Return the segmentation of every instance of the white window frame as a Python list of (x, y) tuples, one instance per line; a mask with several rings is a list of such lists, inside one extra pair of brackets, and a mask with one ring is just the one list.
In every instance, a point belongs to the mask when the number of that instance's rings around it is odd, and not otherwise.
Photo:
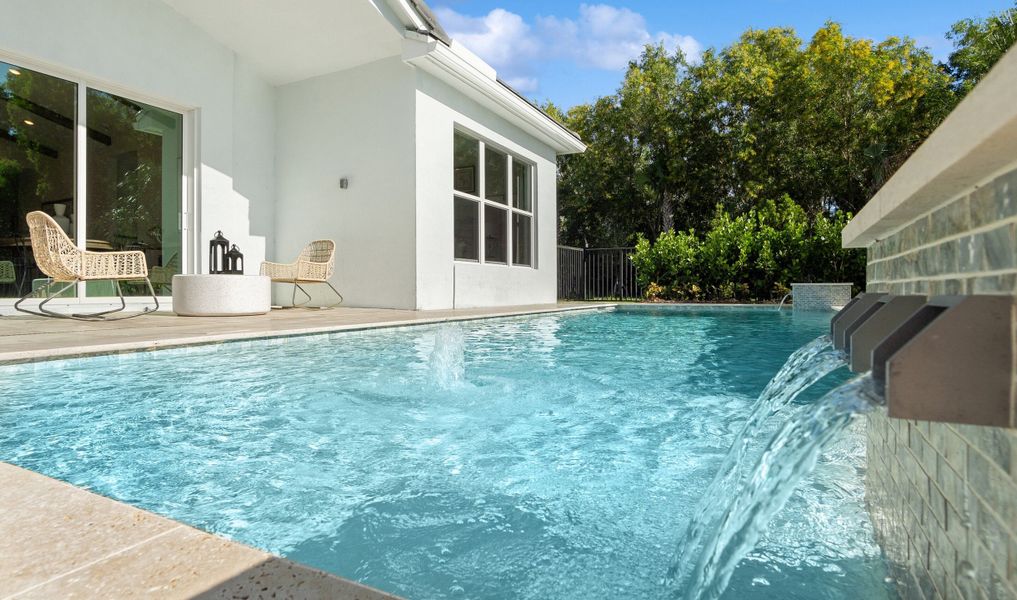
[[(478, 209), (478, 259), (453, 258), (455, 262), (513, 268), (536, 269), (536, 232), (537, 228), (536, 211), (537, 204), (536, 187), (536, 165), (531, 161), (499, 145), (492, 144), (476, 133), (456, 126), (453, 131), (453, 137), (458, 134), (469, 138), (478, 144), (478, 160), (476, 180), (476, 189), (479, 194), (472, 194), (456, 190), (453, 182), (452, 188), (453, 208), (456, 197), (476, 203)], [(504, 262), (487, 260), (485, 238), (485, 214), (487, 205), (506, 212), (506, 258)], [(486, 199), (486, 154), (488, 146), (506, 156), (506, 204)], [(512, 234), (513, 214), (519, 214), (530, 218), (530, 264), (513, 263), (514, 238)], [(528, 169), (527, 186), (530, 197), (530, 211), (514, 207), (513, 170), (513, 162), (519, 162)]]
[[(196, 124), (197, 110), (129, 89), (117, 84), (93, 78), (67, 70), (53, 67), (30, 58), (0, 51), (0, 62), (20, 67), (76, 84), (75, 129), (75, 221), (76, 247), (86, 250), (87, 199), (87, 91), (91, 89), (119, 96), (183, 115), (182, 143), (181, 194), (179, 221), (181, 228), (181, 273), (195, 273), (200, 250), (194, 237), (198, 196), (196, 164), (197, 148)], [(48, 305), (54, 307), (111, 303), (116, 297), (86, 295), (86, 284), (78, 282), (74, 298), (55, 298)], [(149, 302), (143, 297), (126, 296), (125, 300), (129, 305)], [(0, 307), (12, 307), (18, 298), (0, 298)], [(160, 301), (170, 301), (169, 296), (159, 296)]]

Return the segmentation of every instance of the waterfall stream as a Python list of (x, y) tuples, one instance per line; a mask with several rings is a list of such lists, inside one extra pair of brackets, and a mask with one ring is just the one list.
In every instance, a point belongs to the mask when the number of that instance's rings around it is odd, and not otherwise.
[(818, 401), (797, 411), (771, 440), (751, 471), (751, 477), (740, 481), (736, 489), (724, 496), (706, 496), (708, 500), (719, 504), (720, 521), (706, 527), (703, 547), (687, 581), (682, 587), (685, 600), (716, 600), (724, 591), (738, 563), (755, 545), (770, 519), (782, 508), (801, 480), (812, 472), (819, 456), (857, 416), (883, 403), (882, 398), (875, 392), (871, 376), (866, 373), (834, 389)]
[[(883, 403), (869, 374), (857, 377), (831, 391), (815, 403), (797, 408), (793, 403), (797, 396), (834, 370), (846, 365), (847, 356), (834, 348), (830, 336), (823, 336), (805, 345), (793, 354), (763, 390), (712, 481), (705, 491), (681, 539), (681, 545), (665, 580), (685, 600), (715, 600), (723, 594), (738, 564), (755, 546), (770, 520), (785, 504), (803, 478), (812, 473), (818, 458), (857, 416)], [(767, 444), (762, 444), (772, 434)]]
[(788, 413), (792, 402), (799, 394), (831, 372), (846, 364), (846, 358), (841, 351), (834, 349), (829, 336), (821, 336), (793, 353), (760, 394), (747, 421), (740, 431), (711, 483), (706, 490), (682, 538), (682, 543), (667, 577), (669, 583), (686, 581), (703, 550), (702, 543), (704, 533), (716, 527), (723, 515), (723, 503), (718, 503), (717, 498), (731, 498), (751, 473), (748, 469), (755, 464), (754, 457), (748, 457), (749, 450), (762, 442), (762, 436), (772, 430), (765, 427), (772, 416)]

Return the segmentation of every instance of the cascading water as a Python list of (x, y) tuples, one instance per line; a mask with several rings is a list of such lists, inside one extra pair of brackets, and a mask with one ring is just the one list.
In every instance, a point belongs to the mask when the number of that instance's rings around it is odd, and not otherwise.
[(435, 333), (434, 344), (429, 360), (429, 368), (431, 380), (439, 387), (443, 389), (450, 389), (460, 384), (463, 380), (465, 373), (465, 336), (461, 327), (454, 325), (446, 325), (439, 328)]
[(717, 498), (729, 498), (738, 491), (741, 483), (750, 475), (746, 468), (755, 463), (748, 456), (749, 449), (760, 444), (762, 435), (769, 431), (765, 425), (772, 416), (784, 413), (798, 395), (831, 372), (847, 363), (844, 353), (834, 348), (830, 336), (821, 336), (794, 352), (760, 394), (748, 419), (736, 438), (713, 480), (705, 492), (682, 538), (682, 544), (667, 576), (668, 583), (673, 584), (687, 581), (703, 549), (702, 544), (704, 532), (714, 529), (723, 515), (723, 504), (717, 502)]
[(883, 403), (881, 396), (876, 392), (870, 373), (858, 377), (831, 391), (820, 400), (796, 413), (770, 442), (752, 471), (753, 475), (735, 493), (724, 497), (722, 516), (718, 526), (710, 531), (684, 594), (685, 600), (716, 600), (724, 591), (738, 563), (755, 545), (771, 517), (782, 508), (801, 480), (812, 472), (819, 456), (857, 416)]

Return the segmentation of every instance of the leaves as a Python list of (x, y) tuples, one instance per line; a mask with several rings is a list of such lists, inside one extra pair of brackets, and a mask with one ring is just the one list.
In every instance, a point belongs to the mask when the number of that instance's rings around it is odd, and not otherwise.
[(1014, 7), (995, 13), (984, 19), (965, 19), (955, 23), (946, 37), (954, 42), (955, 50), (950, 56), (947, 67), (955, 80), (955, 88), (960, 96), (966, 95), (989, 71), (1002, 55), (1017, 42), (1017, 2)]
[(613, 246), (633, 243), (639, 233), (652, 239), (670, 229), (705, 228), (718, 204), (738, 216), (758, 207), (768, 199), (789, 196), (811, 216), (838, 210), (857, 212), (885, 180), (935, 128), (956, 103), (949, 73), (911, 39), (891, 37), (880, 42), (846, 36), (838, 24), (829, 22), (805, 43), (791, 28), (750, 29), (726, 49), (705, 51), (699, 63), (691, 66), (680, 53), (669, 55), (661, 46), (648, 46), (638, 60), (631, 62), (617, 93), (557, 115), (586, 141), (590, 149), (584, 154), (561, 157), (559, 194), (562, 242), (582, 246)]
[(742, 301), (778, 299), (790, 290), (791, 283), (821, 281), (863, 283), (865, 268), (865, 252), (857, 250), (845, 250), (840, 247), (840, 233), (851, 214), (839, 212), (832, 216), (821, 214), (809, 218), (801, 207), (787, 196), (778, 201), (769, 200), (741, 215), (734, 216), (719, 206), (708, 230), (699, 236), (695, 230), (662, 232), (653, 243), (641, 235), (631, 256), (640, 284), (650, 299)]

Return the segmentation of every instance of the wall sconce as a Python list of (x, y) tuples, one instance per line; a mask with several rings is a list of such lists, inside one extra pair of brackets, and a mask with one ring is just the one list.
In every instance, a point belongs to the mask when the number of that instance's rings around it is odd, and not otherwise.
[(342, 177), (340, 180), (339, 185), (341, 189), (348, 189), (349, 185), (349, 181), (348, 177)]

